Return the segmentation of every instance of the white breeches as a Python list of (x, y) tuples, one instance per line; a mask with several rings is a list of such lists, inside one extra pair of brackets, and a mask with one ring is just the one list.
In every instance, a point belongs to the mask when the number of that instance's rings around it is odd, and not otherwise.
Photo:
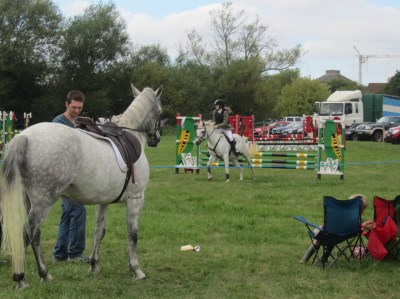
[(227, 129), (217, 128), (219, 129), (215, 129), (220, 133), (222, 133), (230, 140), (228, 141), (233, 141), (233, 137), (231, 129)]

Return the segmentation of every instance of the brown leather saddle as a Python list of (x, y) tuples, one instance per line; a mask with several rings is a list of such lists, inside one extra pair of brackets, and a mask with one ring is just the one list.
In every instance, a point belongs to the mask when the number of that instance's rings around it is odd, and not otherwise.
[(100, 125), (95, 124), (91, 118), (87, 117), (77, 117), (76, 122), (75, 128), (76, 128), (96, 134), (100, 136), (109, 138), (115, 144), (128, 167), (127, 175), (123, 189), (119, 196), (114, 201), (118, 201), (124, 192), (128, 184), (129, 178), (132, 177), (132, 183), (134, 183), (134, 164), (139, 158), (141, 154), (141, 146), (140, 142), (137, 137), (127, 131), (124, 130), (116, 124), (110, 121), (105, 122), (104, 124)]

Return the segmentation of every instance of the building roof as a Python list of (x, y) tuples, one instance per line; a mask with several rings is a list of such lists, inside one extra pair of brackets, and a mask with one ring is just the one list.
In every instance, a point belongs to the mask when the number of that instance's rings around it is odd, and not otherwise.
[(383, 88), (386, 84), (387, 83), (369, 83), (367, 87), (368, 94), (369, 93), (373, 94), (380, 93)]
[(333, 80), (338, 79), (342, 79), (352, 81), (352, 80), (340, 74), (340, 70), (326, 70), (326, 74), (316, 79), (318, 81), (323, 83), (327, 83)]

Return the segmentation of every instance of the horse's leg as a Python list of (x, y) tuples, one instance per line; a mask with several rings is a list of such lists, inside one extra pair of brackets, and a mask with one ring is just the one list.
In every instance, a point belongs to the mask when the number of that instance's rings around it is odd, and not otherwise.
[(252, 164), (251, 159), (250, 157), (246, 155), (247, 156), (244, 156), (246, 160), (248, 165), (250, 168), (252, 174), (252, 178), (253, 180), (256, 179), (256, 178), (253, 167), (251, 166)]
[(141, 193), (141, 197), (129, 198), (126, 201), (126, 220), (128, 232), (128, 246), (129, 262), (129, 266), (130, 270), (134, 273), (134, 278), (137, 280), (145, 278), (145, 274), (141, 270), (138, 263), (137, 254), (138, 230), (138, 223), (141, 210), (143, 206), (144, 200), (144, 193)]
[(93, 249), (92, 253), (90, 257), (90, 267), (89, 271), (91, 274), (95, 274), (99, 272), (101, 270), (98, 266), (99, 255), (100, 243), (103, 238), (105, 234), (105, 217), (108, 205), (102, 205), (98, 204), (100, 205), (96, 205), (96, 223), (94, 233), (94, 242)]
[[(42, 281), (49, 282), (53, 280), (53, 278), (50, 273), (49, 273), (45, 264), (43, 258), (40, 247), (40, 239), (41, 233), (40, 226), (48, 215), (51, 205), (46, 206), (42, 205), (38, 206), (36, 205), (31, 207), (28, 218), (29, 223), (30, 235), (30, 240), (33, 251), (36, 261), (38, 269), (38, 273), (42, 280)], [(29, 242), (29, 236), (26, 241)]]
[(213, 177), (211, 171), (211, 163), (215, 162), (217, 161), (217, 157), (211, 154), (208, 161), (207, 165), (207, 169), (208, 179), (209, 181), (213, 180)]
[(230, 182), (229, 165), (229, 150), (228, 148), (228, 153), (225, 153), (223, 156), (223, 158), (225, 166), (226, 182)]
[(242, 181), (243, 179), (243, 170), (239, 162), (238, 163), (238, 159), (235, 155), (235, 158), (233, 160), (233, 164), (238, 168), (239, 174), (239, 180)]

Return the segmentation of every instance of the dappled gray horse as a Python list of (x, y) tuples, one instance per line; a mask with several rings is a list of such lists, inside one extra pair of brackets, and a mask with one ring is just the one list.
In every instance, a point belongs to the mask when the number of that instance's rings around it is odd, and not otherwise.
[[(193, 142), (198, 145), (202, 142), (206, 140), (208, 141), (208, 151), (210, 155), (207, 165), (208, 175), (208, 181), (213, 179), (212, 175), (211, 170), (212, 163), (217, 161), (218, 159), (222, 159), (224, 161), (226, 177), (226, 182), (230, 182), (229, 167), (229, 161), (230, 161), (239, 169), (240, 180), (243, 180), (243, 172), (242, 168), (239, 163), (238, 159), (239, 158), (232, 153), (230, 145), (223, 134), (218, 132), (214, 127), (214, 122), (210, 121), (204, 121), (197, 125), (196, 133), (196, 137)], [(255, 179), (254, 169), (251, 166), (251, 161), (248, 148), (243, 139), (240, 135), (232, 134), (236, 142), (236, 148), (240, 155), (246, 159), (247, 163), (251, 170), (252, 174), (252, 178)]]
[(133, 92), (136, 97), (124, 113), (114, 119), (118, 126), (135, 135), (140, 142), (141, 152), (139, 159), (134, 163), (132, 177), (127, 184), (127, 170), (122, 163), (117, 161), (117, 154), (108, 140), (95, 138), (82, 131), (55, 123), (41, 123), (28, 128), (18, 135), (8, 144), (0, 177), (1, 189), (0, 206), (3, 217), (3, 246), (12, 250), (13, 278), (17, 283), (17, 288), (22, 289), (28, 287), (25, 277), (25, 247), (31, 244), (36, 259), (39, 276), (45, 281), (51, 281), (52, 277), (44, 262), (40, 248), (40, 226), (47, 216), (51, 207), (58, 198), (62, 194), (81, 204), (96, 204), (96, 225), (94, 233), (94, 247), (90, 259), (90, 271), (96, 274), (99, 270), (98, 263), (100, 242), (105, 232), (105, 217), (107, 206), (113, 202), (125, 203), (129, 249), (129, 267), (137, 280), (145, 277), (138, 264), (136, 249), (138, 238), (138, 219), (144, 203), (144, 195), (149, 179), (149, 164), (143, 151), (146, 140), (150, 146), (156, 146), (160, 139), (161, 87), (155, 91), (147, 87), (141, 93), (132, 85)]

